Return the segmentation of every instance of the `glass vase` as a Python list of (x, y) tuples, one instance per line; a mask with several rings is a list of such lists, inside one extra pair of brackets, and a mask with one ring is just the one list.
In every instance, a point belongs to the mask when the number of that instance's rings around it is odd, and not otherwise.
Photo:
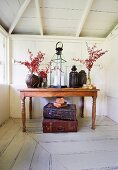
[(47, 77), (43, 78), (42, 84), (42, 88), (46, 88), (47, 86), (47, 78), (45, 78)]
[(91, 85), (91, 79), (90, 74), (90, 70), (88, 70), (87, 83), (87, 85)]

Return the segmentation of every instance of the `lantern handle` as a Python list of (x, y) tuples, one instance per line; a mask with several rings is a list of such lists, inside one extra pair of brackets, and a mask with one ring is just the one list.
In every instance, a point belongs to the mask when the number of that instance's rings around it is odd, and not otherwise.
[(59, 41), (59, 42), (56, 43), (56, 48), (59, 48), (57, 46), (60, 42), (62, 46), (61, 47), (63, 50), (63, 43)]

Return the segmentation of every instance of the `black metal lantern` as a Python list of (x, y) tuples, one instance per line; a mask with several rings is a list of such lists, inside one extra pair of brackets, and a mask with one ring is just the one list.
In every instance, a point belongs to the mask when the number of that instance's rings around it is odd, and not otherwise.
[(51, 61), (50, 77), (50, 87), (58, 88), (62, 88), (67, 87), (66, 82), (67, 84), (66, 78), (67, 80), (67, 72), (66, 61), (63, 57), (62, 53), (63, 47), (63, 43), (61, 42), (57, 42), (56, 47), (56, 52), (53, 57)]
[(79, 82), (78, 79), (79, 72), (78, 74), (77, 69), (75, 65), (73, 65), (71, 69), (72, 70), (69, 74), (69, 87), (74, 88), (78, 87)]

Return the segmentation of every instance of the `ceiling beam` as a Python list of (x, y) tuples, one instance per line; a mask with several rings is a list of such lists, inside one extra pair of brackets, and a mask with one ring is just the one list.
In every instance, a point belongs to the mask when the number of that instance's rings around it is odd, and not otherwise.
[(8, 36), (8, 32), (0, 25), (0, 31), (4, 36)]
[(11, 25), (9, 29), (9, 34), (11, 34), (19, 20), (26, 9), (29, 4), (31, 0), (25, 0), (25, 1), (21, 7), (20, 8), (16, 16), (16, 17)]
[(41, 15), (40, 7), (39, 0), (35, 0), (35, 3), (38, 17), (39, 23), (39, 27), (41, 35), (43, 35), (43, 26), (42, 22)]
[(55, 36), (46, 35), (40, 36), (42, 35), (37, 35), (31, 34), (33, 35), (29, 34), (31, 35), (25, 34), (11, 34), (8, 36), (12, 39), (17, 39), (15, 38), (22, 39), (26, 39), (34, 41), (35, 40), (39, 40), (37, 41), (44, 40), (54, 40), (52, 41), (56, 40), (56, 41), (60, 40), (64, 42), (68, 42), (68, 40), (74, 42), (72, 41), (76, 42), (80, 42), (81, 40), (81, 42), (86, 41), (93, 41), (93, 43), (96, 42), (96, 43), (99, 42), (103, 42), (107, 39), (103, 38), (88, 37), (82, 37), (68, 36), (57, 36), (59, 35)]
[(107, 36), (106, 38), (109, 39), (107, 38), (112, 38), (117, 35), (118, 35), (118, 23)]
[(76, 37), (79, 36), (83, 27), (87, 17), (91, 8), (93, 1), (94, 0), (88, 0), (88, 1), (84, 10), (83, 14), (79, 23), (78, 28), (76, 33)]

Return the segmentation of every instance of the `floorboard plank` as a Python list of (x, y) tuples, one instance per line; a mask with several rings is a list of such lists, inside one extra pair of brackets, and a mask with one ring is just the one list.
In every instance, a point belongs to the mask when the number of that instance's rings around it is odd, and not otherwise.
[(1, 125), (3, 126), (0, 126), (0, 139), (4, 136), (9, 129), (10, 128), (14, 125), (14, 123), (12, 119), (10, 119), (8, 120)]
[(44, 148), (40, 145), (38, 144), (35, 152), (34, 155), (31, 166), (31, 168), (30, 166), (31, 170), (50, 170), (50, 165), (51, 157), (50, 153), (45, 150), (45, 148)]
[(21, 128), (17, 125), (13, 123), (12, 123), (10, 127), (6, 127), (9, 129), (7, 129), (5, 134), (3, 136), (0, 141), (0, 155), (4, 152), (7, 147), (16, 135), (20, 129)]
[(25, 138), (26, 134), (21, 132), (20, 130), (18, 133), (14, 138), (14, 140), (12, 140), (12, 141), (8, 146), (6, 150), (4, 152), (0, 157), (0, 166), (1, 170), (7, 170), (11, 169), (11, 168), (14, 164), (16, 160), (16, 158), (18, 155), (24, 143)]
[(22, 147), (20, 152), (12, 168), (12, 170), (22, 170), (20, 169), (25, 170), (29, 170), (31, 163), (32, 159), (35, 149), (36, 145), (36, 141), (35, 141), (28, 135), (27, 135), (24, 142), (23, 147)]
[(76, 154), (65, 154), (59, 155), (61, 154), (55, 155), (53, 155), (52, 160), (53, 164), (52, 165), (52, 170), (56, 170), (55, 167), (60, 163), (61, 166), (66, 167), (66, 170), (118, 170), (118, 151), (111, 152), (103, 151), (98, 152), (96, 151), (97, 152), (92, 152)]

